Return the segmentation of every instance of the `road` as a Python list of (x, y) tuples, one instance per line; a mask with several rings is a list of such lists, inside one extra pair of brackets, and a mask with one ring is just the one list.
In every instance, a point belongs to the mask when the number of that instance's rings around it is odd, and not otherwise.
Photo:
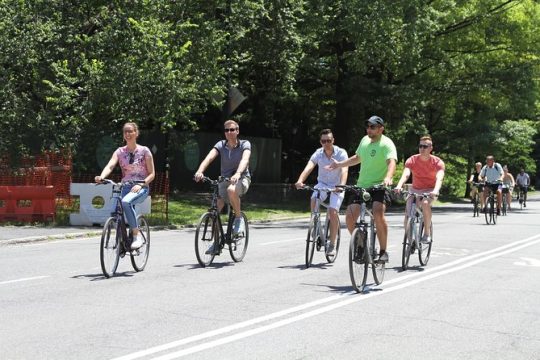
[(99, 267), (99, 241), (97, 237), (60, 240), (0, 247), (0, 359), (174, 359), (184, 357), (192, 359), (432, 359), (539, 359), (540, 352), (540, 199), (531, 200), (527, 208), (499, 218), (498, 225), (486, 225), (482, 218), (473, 218), (468, 209), (449, 205), (435, 209), (433, 253), (427, 268), (418, 267), (418, 258), (411, 258), (412, 269), (401, 272), (402, 213), (388, 213), (390, 256), (384, 283), (363, 294), (354, 293), (350, 284), (347, 261), (348, 232), (342, 229), (342, 249), (335, 264), (326, 264), (323, 253), (315, 253), (313, 268), (304, 269), (305, 220), (251, 225), (250, 244), (244, 262), (234, 263), (225, 252), (208, 268), (199, 268), (194, 253), (192, 229), (153, 232), (149, 263), (144, 272), (134, 273), (128, 259), (122, 259), (116, 277), (104, 280)]

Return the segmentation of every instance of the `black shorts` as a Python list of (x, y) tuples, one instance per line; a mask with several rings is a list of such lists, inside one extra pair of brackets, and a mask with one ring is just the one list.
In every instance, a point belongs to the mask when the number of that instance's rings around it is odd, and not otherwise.
[[(390, 206), (391, 204), (391, 199), (390, 195), (387, 190), (381, 189), (383, 190), (376, 190), (370, 191), (371, 199), (374, 202), (380, 202), (386, 205), (386, 206)], [(353, 199), (352, 203), (360, 204), (360, 203), (364, 202), (362, 198), (361, 200), (361, 195), (356, 195)]]

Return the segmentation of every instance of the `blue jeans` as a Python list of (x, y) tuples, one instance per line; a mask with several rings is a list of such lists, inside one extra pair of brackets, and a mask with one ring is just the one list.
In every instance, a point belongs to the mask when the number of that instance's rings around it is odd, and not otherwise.
[(149, 187), (143, 187), (136, 193), (130, 191), (133, 186), (125, 186), (122, 190), (122, 205), (126, 220), (129, 225), (131, 229), (137, 228), (137, 221), (136, 219), (137, 215), (134, 206), (139, 203), (141, 203), (146, 199), (149, 194)]

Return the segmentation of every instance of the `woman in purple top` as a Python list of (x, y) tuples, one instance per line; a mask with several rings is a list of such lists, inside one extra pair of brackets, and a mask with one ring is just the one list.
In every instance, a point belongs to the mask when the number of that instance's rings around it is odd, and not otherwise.
[(110, 160), (103, 170), (100, 175), (95, 177), (95, 182), (99, 183), (113, 171), (118, 163), (122, 171), (122, 182), (126, 182), (132, 180), (144, 181), (144, 184), (133, 184), (124, 186), (122, 192), (122, 206), (128, 223), (132, 231), (133, 239), (131, 247), (136, 249), (143, 245), (143, 240), (138, 238), (139, 231), (136, 219), (135, 204), (144, 202), (149, 193), (148, 185), (155, 179), (155, 173), (152, 152), (145, 146), (138, 145), (136, 141), (139, 134), (138, 126), (133, 122), (126, 122), (123, 127), (123, 137), (127, 146), (120, 147), (114, 152)]

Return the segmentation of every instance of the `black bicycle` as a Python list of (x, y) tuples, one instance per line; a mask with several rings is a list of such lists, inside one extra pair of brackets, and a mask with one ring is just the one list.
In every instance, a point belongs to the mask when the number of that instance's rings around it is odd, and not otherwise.
[(493, 191), (493, 187), (500, 185), (500, 182), (490, 183), (486, 182), (485, 185), (488, 189), (489, 194), (485, 202), (484, 212), (486, 224), (489, 225), (491, 224), (496, 225), (497, 221), (497, 195), (495, 191)]
[(507, 198), (507, 196), (510, 192), (509, 186), (504, 184), (503, 184), (501, 189), (502, 195), (501, 214), (502, 216), (506, 216), (508, 211), (510, 208), (510, 203), (508, 203)]
[(131, 229), (128, 234), (128, 226), (125, 221), (124, 214), (121, 202), (121, 195), (123, 187), (127, 185), (141, 184), (145, 181), (131, 181), (123, 183), (117, 183), (108, 179), (103, 179), (101, 184), (112, 184), (112, 197), (115, 203), (115, 207), (111, 215), (106, 221), (104, 225), (101, 238), (100, 253), (100, 259), (102, 271), (105, 277), (109, 278), (115, 274), (119, 263), (119, 259), (129, 254), (133, 268), (138, 272), (144, 270), (147, 263), (150, 249), (150, 229), (146, 218), (142, 215), (137, 215), (137, 222), (139, 230), (139, 236), (141, 236), (144, 244), (136, 250), (131, 250), (132, 236)]
[(367, 284), (367, 279), (369, 268), (371, 267), (374, 280), (377, 285), (381, 284), (384, 278), (385, 268), (385, 261), (378, 261), (379, 245), (376, 239), (376, 230), (372, 208), (372, 202), (371, 191), (387, 190), (382, 184), (367, 188), (363, 188), (351, 185), (337, 185), (336, 188), (342, 188), (355, 194), (359, 200), (360, 204), (360, 213), (358, 218), (356, 219), (355, 228), (351, 236), (349, 251), (349, 272), (352, 285), (356, 292), (363, 292)]
[(518, 202), (520, 205), (520, 210), (522, 210), (525, 205), (526, 207), (525, 200), (525, 194), (527, 191), (527, 186), (522, 186), (518, 185), (517, 188), (517, 196)]
[(224, 247), (227, 246), (232, 259), (236, 262), (242, 261), (246, 253), (249, 241), (249, 235), (248, 220), (246, 216), (242, 211), (241, 215), (244, 223), (244, 233), (237, 236), (232, 236), (233, 224), (235, 217), (233, 209), (229, 206), (227, 225), (226, 231), (224, 231), (219, 211), (217, 205), (219, 194), (219, 183), (229, 181), (229, 179), (221, 176), (217, 180), (213, 180), (207, 177), (203, 177), (203, 181), (210, 184), (212, 191), (212, 197), (211, 206), (206, 213), (202, 215), (197, 226), (195, 234), (195, 251), (198, 262), (203, 267), (209, 266), (213, 261), (216, 256), (220, 255)]
[(305, 261), (306, 267), (310, 267), (312, 262), (315, 250), (320, 251), (324, 251), (326, 259), (329, 263), (333, 263), (337, 257), (339, 251), (341, 227), (338, 215), (338, 227), (336, 236), (335, 251), (335, 255), (330, 255), (326, 253), (326, 250), (330, 240), (330, 220), (327, 212), (324, 219), (324, 228), (322, 224), (320, 208), (322, 206), (328, 208), (327, 204), (321, 200), (321, 193), (326, 191), (328, 199), (330, 197), (330, 193), (335, 189), (327, 189), (323, 188), (319, 189), (306, 185), (301, 189), (304, 190), (311, 191), (316, 193), (315, 201), (315, 205), (311, 215), (306, 242)]
[(411, 253), (412, 255), (417, 249), (418, 251), (419, 262), (422, 266), (426, 266), (429, 260), (433, 241), (433, 226), (431, 223), (430, 227), (431, 241), (425, 243), (421, 241), (424, 233), (424, 219), (422, 207), (422, 201), (426, 198), (430, 197), (430, 193), (415, 194), (404, 191), (402, 193), (404, 197), (413, 196), (411, 208), (409, 213), (402, 245), (402, 269), (407, 271)]

